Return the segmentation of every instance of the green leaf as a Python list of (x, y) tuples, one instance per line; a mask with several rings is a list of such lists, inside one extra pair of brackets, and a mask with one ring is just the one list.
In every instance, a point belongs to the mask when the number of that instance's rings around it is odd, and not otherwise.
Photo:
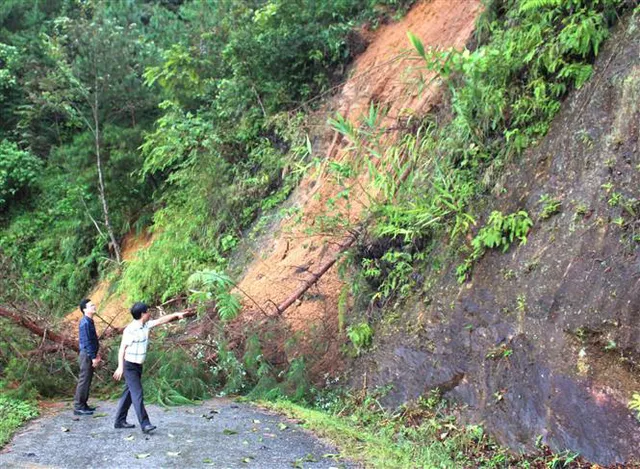
[(416, 50), (419, 56), (425, 60), (427, 60), (427, 58), (424, 46), (421, 40), (411, 32), (409, 30), (407, 33), (409, 40), (412, 45)]

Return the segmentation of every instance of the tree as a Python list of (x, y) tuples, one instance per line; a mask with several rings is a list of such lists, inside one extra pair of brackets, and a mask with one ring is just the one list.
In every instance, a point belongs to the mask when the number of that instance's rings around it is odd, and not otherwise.
[(136, 126), (138, 112), (155, 107), (156, 103), (151, 94), (143, 85), (142, 73), (148, 60), (150, 49), (141, 38), (135, 23), (122, 24), (118, 19), (109, 16), (103, 2), (90, 2), (82, 5), (79, 18), (56, 17), (54, 33), (46, 37), (48, 56), (52, 63), (46, 78), (41, 85), (43, 92), (40, 97), (42, 106), (52, 108), (65, 114), (71, 125), (88, 130), (92, 134), (98, 185), (98, 194), (102, 209), (103, 222), (117, 263), (121, 263), (121, 251), (110, 219), (109, 206), (105, 189), (105, 154), (103, 146), (103, 132), (106, 125), (113, 122), (125, 122), (132, 127)]

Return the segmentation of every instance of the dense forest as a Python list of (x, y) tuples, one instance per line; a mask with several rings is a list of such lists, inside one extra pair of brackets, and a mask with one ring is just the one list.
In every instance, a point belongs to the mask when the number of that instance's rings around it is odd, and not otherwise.
[[(4, 0), (0, 6), (0, 310), (0, 410), (20, 421), (34, 416), (33, 400), (69, 395), (76, 367), (73, 351), (57, 342), (55, 353), (17, 317), (74, 338), (61, 321), (98, 282), (107, 282), (109, 295), (197, 312), (197, 320), (175, 326), (158, 340), (148, 378), (149, 399), (164, 404), (184, 404), (219, 393), (248, 395), (252, 398), (300, 403), (339, 417), (347, 414), (378, 438), (401, 436), (397, 454), (374, 455), (375, 464), (407, 464), (428, 457), (405, 446), (435, 437), (441, 459), (457, 465), (472, 460), (495, 464), (528, 464), (495, 444), (479, 427), (458, 427), (454, 441), (438, 436), (451, 415), (436, 391), (400, 413), (390, 413), (377, 405), (380, 389), (367, 396), (330, 385), (319, 360), (296, 334), (263, 322), (233, 322), (256, 298), (238, 287), (247, 262), (242, 253), (278, 219), (305, 221), (290, 199), (305, 176), (323, 174), (337, 189), (305, 234), (332, 237), (335, 254), (325, 269), (336, 263), (344, 284), (337, 294), (335, 341), (344, 360), (357, 360), (373, 346), (377, 322), (391, 321), (397, 306), (434, 286), (424, 270), (448, 271), (458, 284), (469, 282), (480, 259), (489, 251), (505, 251), (525, 243), (533, 225), (560, 212), (562, 201), (548, 195), (540, 198), (538, 215), (515, 205), (501, 211), (486, 201), (508, 191), (497, 184), (505, 169), (543, 139), (567, 96), (590, 81), (594, 63), (614, 28), (625, 15), (637, 23), (636, 2), (621, 0), (486, 0), (465, 48), (435, 49), (407, 30), (403, 54), (432, 81), (414, 84), (417, 95), (437, 82), (443, 96), (430, 112), (390, 116), (390, 104), (371, 102), (357, 119), (335, 111), (335, 101), (356, 60), (378, 29), (403, 18), (416, 2), (409, 0)], [(637, 200), (613, 189), (607, 204), (616, 211), (628, 250), (638, 252)], [(347, 158), (329, 162), (321, 126), (334, 132)], [(125, 240), (143, 233), (150, 241), (131, 258), (122, 257)], [(538, 463), (571, 463), (577, 455), (555, 456), (544, 446)], [(105, 397), (115, 393), (107, 368), (98, 387)], [(304, 289), (291, 300), (274, 306), (278, 314), (305, 295)], [(115, 350), (107, 333), (105, 353), (113, 364)], [(509, 349), (498, 346), (492, 356), (509, 360)]]

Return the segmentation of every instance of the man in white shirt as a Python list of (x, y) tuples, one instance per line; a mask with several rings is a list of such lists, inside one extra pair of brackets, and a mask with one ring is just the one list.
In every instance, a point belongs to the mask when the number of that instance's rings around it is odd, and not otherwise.
[(125, 388), (118, 405), (114, 428), (132, 428), (136, 425), (127, 423), (126, 419), (129, 409), (133, 405), (143, 433), (149, 433), (157, 428), (151, 424), (143, 402), (143, 391), (141, 382), (142, 368), (146, 355), (150, 329), (156, 326), (164, 324), (176, 319), (182, 319), (186, 313), (182, 312), (166, 315), (156, 320), (150, 320), (147, 304), (140, 302), (136, 302), (131, 309), (133, 320), (124, 330), (118, 356), (118, 367), (112, 376), (118, 381), (124, 376), (125, 380)]

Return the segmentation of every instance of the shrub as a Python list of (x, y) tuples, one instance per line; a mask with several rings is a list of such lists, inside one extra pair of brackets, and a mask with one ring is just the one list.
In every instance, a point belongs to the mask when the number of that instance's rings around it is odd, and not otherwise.
[(40, 160), (30, 153), (19, 149), (16, 144), (3, 139), (0, 143), (0, 211), (2, 211), (7, 203), (16, 197), (16, 195), (29, 189), (39, 174), (42, 167)]

